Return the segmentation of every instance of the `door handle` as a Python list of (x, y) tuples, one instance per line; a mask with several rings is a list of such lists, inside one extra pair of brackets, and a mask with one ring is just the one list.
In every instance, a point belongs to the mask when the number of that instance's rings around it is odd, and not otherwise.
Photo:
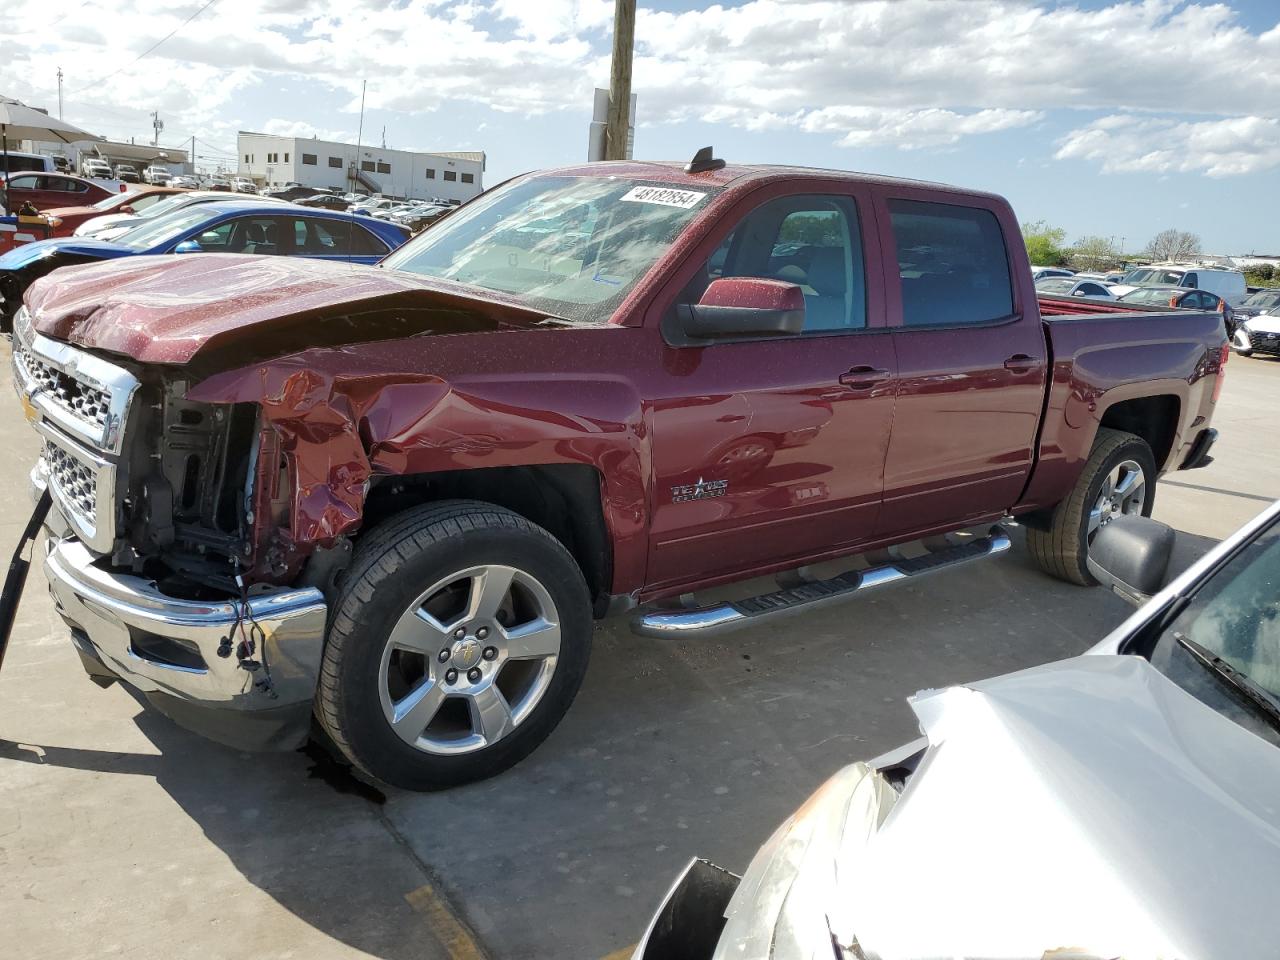
[(890, 370), (864, 365), (860, 365), (852, 368), (839, 376), (839, 381), (842, 385), (854, 389), (866, 389), (889, 378)]
[(1039, 365), (1039, 361), (1035, 358), (1025, 354), (1017, 354), (1005, 360), (1003, 365), (1007, 369), (1013, 371), (1022, 372), (1030, 370)]

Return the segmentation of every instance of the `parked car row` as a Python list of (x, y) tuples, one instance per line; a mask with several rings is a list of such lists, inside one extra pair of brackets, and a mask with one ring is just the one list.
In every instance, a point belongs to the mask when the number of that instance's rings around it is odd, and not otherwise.
[(51, 211), (49, 218), (56, 236), (17, 247), (0, 256), (0, 329), (9, 330), (26, 289), (39, 278), (62, 266), (156, 254), (229, 253), (301, 257), (372, 265), (402, 244), (411, 232), (401, 225), (342, 212), (323, 211), (256, 195), (237, 197), (214, 191), (183, 191), (160, 187), (146, 187), (134, 192), (110, 196), (96, 205)]
[(1187, 268), (1172, 266), (1139, 267), (1125, 274), (1111, 273), (1074, 272), (1064, 268), (1048, 267), (1033, 267), (1033, 276), (1037, 291), (1048, 295), (1077, 297), (1200, 310), (1211, 310), (1222, 314), (1229, 337), (1234, 335), (1236, 324), (1233, 307), (1229, 297), (1244, 293), (1244, 277), (1240, 272), (1213, 268)]

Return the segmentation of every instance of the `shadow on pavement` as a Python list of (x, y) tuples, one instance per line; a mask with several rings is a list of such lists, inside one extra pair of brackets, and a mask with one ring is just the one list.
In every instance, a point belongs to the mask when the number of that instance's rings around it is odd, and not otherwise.
[[(635, 942), (664, 889), (692, 855), (704, 855), (739, 871), (775, 826), (836, 768), (910, 740), (918, 732), (905, 698), (921, 688), (966, 682), (1081, 653), (1127, 617), (1131, 608), (1109, 593), (1063, 585), (1033, 570), (1018, 535), (1011, 555), (787, 621), (724, 638), (676, 644), (633, 637), (618, 620), (600, 626), (587, 682), (569, 716), (549, 741), (516, 769), (493, 780), (437, 794), (389, 793), (385, 806), (339, 792), (308, 774), (309, 759), (301, 754), (250, 756), (205, 742), (147, 709), (135, 721), (160, 752), (158, 756), (0, 743), (0, 758), (155, 779), (247, 879), (305, 922), (351, 947), (388, 960), (422, 958), (421, 923), (404, 896), (429, 881), (426, 863), (494, 957), (600, 957)], [(1215, 543), (1206, 538), (1180, 533), (1172, 569), (1182, 570)]]

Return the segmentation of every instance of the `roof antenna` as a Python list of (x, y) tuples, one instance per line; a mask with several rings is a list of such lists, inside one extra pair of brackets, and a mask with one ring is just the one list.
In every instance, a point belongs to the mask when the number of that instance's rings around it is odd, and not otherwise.
[(684, 168), (687, 173), (697, 173), (718, 170), (726, 167), (726, 161), (713, 156), (713, 146), (707, 146), (698, 150), (691, 161)]

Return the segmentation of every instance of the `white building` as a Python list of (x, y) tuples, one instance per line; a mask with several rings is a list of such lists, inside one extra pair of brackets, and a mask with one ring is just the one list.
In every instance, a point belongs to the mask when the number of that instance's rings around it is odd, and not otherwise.
[(277, 187), (292, 182), (315, 188), (333, 188), (400, 198), (423, 199), (435, 197), (465, 201), (482, 192), (485, 155), (482, 151), (425, 153), (349, 144), (241, 131), (238, 135), (238, 174), (251, 179), (260, 186)]

